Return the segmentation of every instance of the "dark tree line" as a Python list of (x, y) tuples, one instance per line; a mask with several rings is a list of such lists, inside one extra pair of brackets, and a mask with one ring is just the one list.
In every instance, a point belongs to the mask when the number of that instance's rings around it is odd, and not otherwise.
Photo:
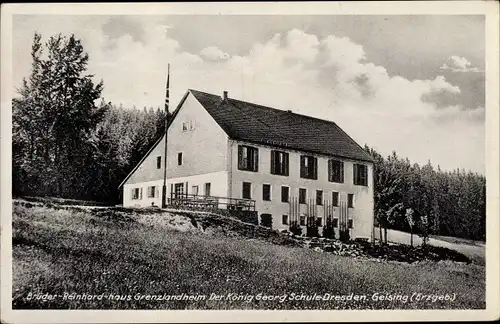
[[(463, 170), (443, 171), (438, 166), (436, 170), (429, 161), (426, 165), (411, 164), (407, 158), (398, 157), (396, 152), (385, 158), (371, 148), (365, 146), (366, 150), (371, 154), (375, 161), (374, 168), (374, 186), (375, 214), (377, 226), (386, 229), (394, 229), (417, 233), (424, 236), (431, 234), (460, 237), (481, 240), (485, 240), (486, 210), (486, 178), (482, 175)], [(380, 237), (386, 238), (386, 234), (381, 233)]]
[[(114, 202), (120, 202), (119, 184), (132, 169), (163, 132), (165, 113), (159, 109), (141, 109), (118, 107), (101, 99), (102, 81), (96, 84), (92, 81), (93, 76), (86, 73), (89, 58), (79, 40), (74, 37), (54, 36), (42, 43), (40, 34), (35, 34), (32, 49), (32, 69), (30, 77), (24, 80), (13, 103), (13, 195), (45, 196)], [(374, 175), (375, 184), (374, 191), (376, 223), (382, 227), (422, 233), (431, 233), (477, 239), (485, 239), (485, 176), (461, 170), (447, 172), (436, 169), (429, 163), (423, 166), (411, 164), (409, 160), (397, 156), (396, 152), (384, 158), (372, 148), (364, 147), (375, 158)]]
[(104, 83), (93, 84), (93, 75), (86, 74), (89, 56), (84, 52), (81, 42), (72, 35), (68, 38), (61, 35), (50, 37), (46, 43), (42, 43), (40, 34), (35, 34), (32, 47), (32, 70), (28, 79), (24, 79), (17, 96), (13, 101), (13, 135), (12, 139), (13, 151), (13, 195), (36, 195), (78, 199), (119, 201), (118, 185), (162, 133), (164, 125), (164, 112), (152, 108), (141, 110), (119, 107), (100, 99)]

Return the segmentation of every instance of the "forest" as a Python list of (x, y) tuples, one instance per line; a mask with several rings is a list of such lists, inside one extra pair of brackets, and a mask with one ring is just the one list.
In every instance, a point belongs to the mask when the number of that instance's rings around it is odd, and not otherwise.
[[(12, 103), (12, 183), (14, 196), (49, 196), (65, 198), (101, 201), (116, 204), (121, 201), (118, 186), (162, 133), (164, 129), (165, 113), (162, 109), (150, 107), (125, 107), (105, 101), (101, 96), (104, 85), (103, 80), (95, 84), (93, 75), (86, 73), (89, 57), (80, 41), (73, 36), (56, 35), (43, 42), (40, 34), (34, 34), (31, 53), (32, 61), (31, 74), (23, 80)], [(375, 215), (377, 224), (382, 227), (403, 230), (408, 232), (444, 235), (481, 240), (485, 240), (486, 212), (486, 180), (483, 175), (460, 169), (444, 171), (429, 162), (425, 165), (413, 164), (406, 158), (400, 157), (395, 152), (385, 157), (372, 148), (364, 146), (374, 160)]]

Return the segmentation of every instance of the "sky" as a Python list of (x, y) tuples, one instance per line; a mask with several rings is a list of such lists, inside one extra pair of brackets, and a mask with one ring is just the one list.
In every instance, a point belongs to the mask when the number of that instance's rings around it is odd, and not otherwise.
[(44, 41), (58, 33), (65, 35), (73, 34), (80, 39), (90, 58), (88, 69), (97, 82), (102, 79), (104, 83), (103, 97), (107, 101), (130, 108), (163, 107), (167, 66), (171, 63), (171, 106), (172, 111), (188, 88), (222, 95), (227, 90), (230, 97), (334, 121), (361, 145), (368, 145), (386, 156), (394, 150), (401, 156), (423, 165), (428, 161), (444, 170), (463, 169), (485, 174), (485, 16), (463, 15), (430, 16), (330, 15), (299, 16), (275, 15), (250, 16), (240, 15), (99, 16), (39, 15), (14, 15), (13, 20), (13, 85), (19, 88), (23, 77), (29, 76), (31, 65), (30, 49), (35, 31), (41, 34)]

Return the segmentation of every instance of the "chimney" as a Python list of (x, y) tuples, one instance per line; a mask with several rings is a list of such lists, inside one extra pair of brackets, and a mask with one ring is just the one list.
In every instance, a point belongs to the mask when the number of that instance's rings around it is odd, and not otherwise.
[(226, 102), (228, 101), (228, 91), (223, 91), (223, 101)]

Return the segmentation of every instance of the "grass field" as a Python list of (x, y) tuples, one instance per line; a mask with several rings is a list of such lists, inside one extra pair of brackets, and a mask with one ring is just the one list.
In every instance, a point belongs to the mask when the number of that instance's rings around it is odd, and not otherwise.
[[(28, 207), (15, 204), (13, 208), (13, 309), (292, 309), (485, 309), (485, 273), (484, 266), (449, 262), (408, 264), (391, 262), (379, 262), (332, 255), (298, 247), (278, 245), (264, 240), (243, 238), (235, 229), (225, 231), (223, 222), (201, 231), (195, 222), (184, 223), (174, 214), (157, 214), (146, 221), (134, 212), (117, 214), (80, 209), (60, 210), (39, 206)], [(434, 299), (415, 301), (372, 299), (374, 294), (410, 296), (414, 293), (430, 295), (455, 295), (455, 301)], [(361, 300), (296, 300), (290, 296), (318, 294), (322, 296), (327, 293), (331, 295), (361, 294)], [(145, 300), (147, 295), (178, 295), (183, 293), (195, 296), (205, 295), (206, 299), (190, 300)], [(71, 300), (72, 293), (95, 295), (106, 294), (102, 300)], [(32, 298), (36, 293), (62, 296), (44, 300)], [(221, 295), (220, 300), (210, 299), (211, 294)], [(174, 219), (178, 227), (171, 226)]]

